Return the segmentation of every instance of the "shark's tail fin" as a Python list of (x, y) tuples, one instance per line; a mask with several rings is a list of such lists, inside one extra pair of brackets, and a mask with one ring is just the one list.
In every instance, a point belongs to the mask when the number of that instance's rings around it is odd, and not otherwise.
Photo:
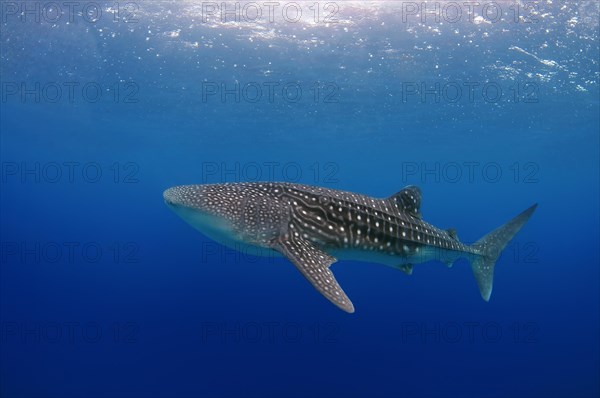
[(535, 204), (515, 217), (507, 223), (484, 236), (473, 245), (473, 248), (483, 253), (472, 260), (471, 266), (482, 297), (485, 301), (489, 301), (493, 286), (493, 275), (496, 262), (502, 251), (514, 236), (530, 218), (538, 204)]

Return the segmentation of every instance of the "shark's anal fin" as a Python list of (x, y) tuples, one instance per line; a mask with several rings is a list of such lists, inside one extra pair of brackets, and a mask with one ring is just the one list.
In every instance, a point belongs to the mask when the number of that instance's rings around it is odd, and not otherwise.
[(397, 267), (406, 274), (408, 275), (412, 275), (413, 271), (413, 265), (411, 264), (402, 264)]
[(288, 236), (279, 238), (272, 243), (272, 247), (290, 260), (310, 283), (325, 297), (341, 309), (349, 313), (354, 313), (354, 306), (336, 280), (329, 267), (336, 259), (316, 247), (308, 241), (301, 238), (290, 235)]

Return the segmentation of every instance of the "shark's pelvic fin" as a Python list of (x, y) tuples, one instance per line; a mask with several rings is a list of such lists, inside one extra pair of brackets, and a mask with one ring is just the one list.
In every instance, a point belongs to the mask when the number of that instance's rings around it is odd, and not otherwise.
[(420, 211), (422, 194), (420, 188), (411, 185), (407, 186), (397, 193), (391, 196), (390, 199), (398, 206), (401, 211), (407, 212), (416, 217), (421, 219), (421, 215)]
[(485, 301), (489, 301), (492, 292), (493, 284), (493, 274), (496, 262), (502, 251), (514, 236), (523, 226), (529, 219), (538, 205), (535, 204), (515, 217), (507, 223), (486, 235), (474, 244), (473, 248), (481, 252), (482, 255), (475, 257), (471, 264), (472, 269), (482, 297)]
[(336, 280), (329, 267), (333, 263), (337, 261), (336, 259), (316, 247), (308, 241), (290, 234), (277, 240), (273, 243), (272, 247), (290, 260), (310, 283), (325, 297), (341, 309), (349, 313), (354, 313), (354, 306)]

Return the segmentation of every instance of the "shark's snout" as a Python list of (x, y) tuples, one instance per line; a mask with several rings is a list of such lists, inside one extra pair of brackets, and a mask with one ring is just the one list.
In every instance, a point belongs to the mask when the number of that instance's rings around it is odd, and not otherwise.
[(163, 192), (163, 198), (166, 204), (172, 206), (177, 204), (177, 196), (176, 187), (173, 187), (168, 189)]
[(168, 189), (163, 192), (163, 197), (166, 204), (172, 207), (183, 207), (198, 210), (203, 210), (205, 206), (206, 197), (204, 189), (201, 185), (179, 185)]
[(195, 207), (199, 204), (201, 197), (201, 190), (196, 186), (176, 186), (168, 189), (163, 192), (163, 196), (165, 203), (171, 206), (176, 206)]
[(226, 185), (183, 185), (170, 188), (163, 192), (164, 201), (171, 210), (195, 228), (213, 239), (226, 245), (232, 242), (241, 242), (237, 229), (235, 225), (244, 221), (238, 210), (239, 205), (235, 190), (229, 192)]

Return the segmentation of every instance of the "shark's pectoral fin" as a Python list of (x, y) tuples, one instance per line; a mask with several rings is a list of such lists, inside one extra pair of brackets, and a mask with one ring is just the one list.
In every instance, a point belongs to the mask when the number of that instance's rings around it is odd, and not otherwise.
[(314, 287), (324, 296), (334, 304), (343, 310), (350, 313), (354, 313), (354, 306), (337, 282), (333, 274), (328, 267), (337, 260), (316, 247), (311, 243), (303, 239), (296, 237), (288, 236), (277, 240), (273, 243), (272, 247), (288, 258)]

